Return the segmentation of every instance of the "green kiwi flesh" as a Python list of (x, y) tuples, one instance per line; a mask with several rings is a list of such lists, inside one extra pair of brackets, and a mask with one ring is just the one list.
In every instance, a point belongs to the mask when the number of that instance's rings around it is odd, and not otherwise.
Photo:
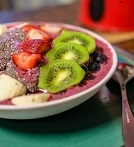
[(59, 43), (55, 45), (52, 49), (47, 52), (46, 56), (48, 59), (48, 61), (52, 61), (57, 59), (61, 59), (74, 60), (79, 64), (82, 64), (88, 61), (89, 59), (89, 55), (87, 49), (83, 46), (80, 45), (73, 42), (68, 42), (70, 43), (64, 42), (66, 43), (62, 42), (64, 43)]
[(53, 40), (54, 44), (57, 44), (59, 42), (73, 42), (81, 45), (82, 46), (86, 47), (88, 51), (89, 54), (93, 53), (95, 50), (96, 45), (95, 40), (93, 37), (83, 32), (75, 31), (64, 30), (60, 35)]
[(76, 85), (81, 82), (85, 75), (85, 72), (76, 61), (72, 60), (58, 59), (53, 62), (42, 66), (41, 65), (40, 74), (38, 86), (41, 90), (42, 89), (46, 90), (51, 93), (56, 93), (64, 90), (71, 86)]

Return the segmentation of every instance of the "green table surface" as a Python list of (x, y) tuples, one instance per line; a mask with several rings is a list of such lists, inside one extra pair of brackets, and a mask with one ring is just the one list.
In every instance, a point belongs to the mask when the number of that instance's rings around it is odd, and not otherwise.
[[(0, 119), (0, 147), (119, 147), (123, 146), (122, 132), (121, 121), (121, 101), (120, 90), (118, 84), (111, 80), (97, 93), (97, 94), (85, 102), (74, 108), (63, 113), (48, 117), (39, 119), (29, 120), (16, 120)], [(119, 62), (127, 62), (134, 66), (133, 56), (130, 55), (119, 49), (115, 47), (116, 51), (117, 51), (118, 57)], [(127, 86), (128, 92), (128, 96), (131, 104), (133, 104), (134, 98), (134, 93), (132, 89), (134, 81), (133, 79)], [(113, 93), (111, 94), (109, 93), (109, 89)]]

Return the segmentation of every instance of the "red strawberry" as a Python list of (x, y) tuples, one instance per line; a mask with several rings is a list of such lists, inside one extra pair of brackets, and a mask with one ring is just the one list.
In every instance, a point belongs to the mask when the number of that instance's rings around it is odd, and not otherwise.
[(46, 41), (51, 41), (51, 37), (46, 33), (42, 31), (39, 27), (33, 25), (27, 24), (29, 25), (25, 25), (21, 28), (28, 33), (27, 36), (28, 34), (27, 38), (28, 40), (33, 39), (42, 39)]
[(41, 52), (46, 53), (51, 47), (51, 43), (47, 41), (45, 41), (41, 39), (33, 39), (31, 40), (27, 40), (21, 43), (20, 42), (19, 48), (24, 51), (26, 52), (33, 53), (38, 53), (36, 54), (41, 53), (43, 53)]
[(27, 32), (31, 30), (31, 28), (38, 29), (38, 27), (32, 24), (25, 24), (27, 25), (23, 25), (21, 28), (25, 31)]
[(41, 59), (41, 54), (31, 54), (27, 52), (19, 52), (21, 53), (14, 54), (12, 55), (12, 59), (15, 65), (19, 67), (20, 69), (24, 70), (28, 70), (36, 66), (37, 64)]

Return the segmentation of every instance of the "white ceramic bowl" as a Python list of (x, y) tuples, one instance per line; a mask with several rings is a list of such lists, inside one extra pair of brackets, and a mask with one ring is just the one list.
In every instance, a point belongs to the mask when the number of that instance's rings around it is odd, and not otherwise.
[[(0, 105), (0, 118), (17, 119), (31, 119), (45, 117), (57, 114), (63, 112), (72, 108), (80, 104), (90, 98), (101, 89), (102, 86), (105, 85), (112, 76), (115, 70), (116, 70), (117, 62), (117, 57), (116, 53), (114, 49), (110, 44), (110, 43), (97, 34), (89, 30), (79, 27), (67, 24), (61, 24), (63, 23), (59, 24), (69, 28), (73, 28), (80, 31), (85, 32), (91, 35), (97, 39), (101, 41), (108, 46), (109, 50), (111, 50), (111, 51), (113, 55), (113, 61), (112, 66), (109, 71), (107, 75), (98, 83), (92, 87), (86, 90), (72, 96), (69, 96), (69, 97), (57, 100), (39, 104), (28, 106), (20, 106), (4, 105)], [(5, 24), (8, 25), (12, 25), (17, 24), (16, 21), (15, 23)]]

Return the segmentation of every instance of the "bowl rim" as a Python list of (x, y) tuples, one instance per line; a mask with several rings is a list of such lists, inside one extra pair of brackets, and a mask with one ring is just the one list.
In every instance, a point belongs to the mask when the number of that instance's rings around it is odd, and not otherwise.
[(70, 24), (57, 22), (38, 21), (17, 21), (15, 22), (3, 23), (1, 24), (6, 25), (8, 26), (18, 24), (18, 25), (24, 23), (40, 23), (38, 24), (42, 23), (47, 24), (62, 25), (68, 28), (73, 28), (80, 31), (84, 32), (88, 34), (105, 43), (111, 51), (113, 55), (113, 63), (109, 71), (105, 77), (100, 81), (96, 84), (88, 89), (87, 89), (83, 91), (67, 97), (60, 99), (52, 101), (37, 104), (25, 106), (7, 105), (0, 105), (0, 110), (19, 110), (34, 109), (46, 107), (48, 107), (60, 104), (71, 101), (74, 99), (78, 99), (77, 98), (87, 94), (93, 90), (97, 88), (104, 83), (110, 79), (114, 72), (116, 68), (118, 60), (117, 57), (117, 55), (112, 45), (105, 39), (101, 36), (94, 32), (86, 28), (83, 28), (83, 27)]

